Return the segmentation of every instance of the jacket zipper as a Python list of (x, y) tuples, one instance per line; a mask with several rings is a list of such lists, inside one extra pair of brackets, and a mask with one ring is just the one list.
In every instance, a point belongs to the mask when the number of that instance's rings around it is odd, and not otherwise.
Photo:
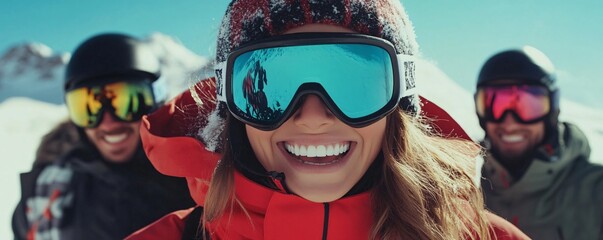
[(323, 230), (323, 234), (322, 239), (325, 240), (327, 239), (328, 230), (329, 212), (329, 203), (323, 203), (324, 209), (324, 215)]
[[(279, 190), (285, 193), (289, 192), (284, 180), (284, 174), (282, 173), (274, 172), (270, 172), (269, 174), (271, 179)], [(325, 240), (327, 239), (328, 231), (328, 223), (329, 219), (330, 207), (329, 203), (323, 203), (324, 210), (323, 229), (322, 239)]]
[(282, 192), (283, 193), (289, 193), (288, 189), (285, 182), (285, 175), (283, 174), (285, 173), (272, 171), (268, 173), (270, 178), (271, 178), (273, 183), (274, 183), (278, 190)]
[[(283, 173), (271, 172), (270, 177), (276, 186), (280, 191), (285, 193), (288, 192), (287, 189), (287, 185), (284, 184), (285, 176)], [(325, 211), (323, 222), (322, 239), (325, 240), (327, 239), (327, 235), (329, 232), (329, 203), (322, 203), (323, 206)]]

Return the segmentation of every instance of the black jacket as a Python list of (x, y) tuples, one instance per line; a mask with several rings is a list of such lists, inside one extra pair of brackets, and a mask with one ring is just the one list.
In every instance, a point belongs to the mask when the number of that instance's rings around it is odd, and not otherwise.
[[(38, 155), (32, 171), (21, 174), (21, 184), (22, 192), (21, 199), (13, 215), (12, 225), (15, 239), (26, 239), (27, 233), (33, 228), (27, 214), (31, 214), (31, 206), (38, 200), (54, 199), (53, 190), (60, 189), (60, 215), (53, 211), (52, 218), (60, 219), (46, 226), (54, 230), (58, 230), (60, 239), (122, 239), (131, 233), (153, 222), (169, 212), (194, 206), (184, 179), (162, 175), (154, 169), (140, 147), (132, 160), (124, 164), (113, 164), (103, 160), (99, 153), (85, 141), (77, 141), (72, 144), (43, 144), (49, 141), (49, 134), (44, 139), (40, 148), (62, 146), (60, 150), (53, 149), (40, 151), (37, 153), (46, 152), (68, 151), (53, 161), (38, 161), (45, 158)], [(56, 183), (40, 180), (40, 175), (48, 176), (52, 169), (59, 169), (61, 173), (70, 173), (67, 183), (58, 187)], [(74, 129), (79, 130), (68, 124), (58, 126), (64, 131), (54, 131), (50, 133), (64, 136)], [(44, 234), (52, 232), (46, 229)]]

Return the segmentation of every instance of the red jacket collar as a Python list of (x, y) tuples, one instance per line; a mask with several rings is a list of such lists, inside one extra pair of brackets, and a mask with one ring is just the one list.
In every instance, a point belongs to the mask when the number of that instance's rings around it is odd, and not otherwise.
[(216, 222), (209, 225), (209, 229), (217, 239), (293, 239), (322, 239), (325, 234), (328, 239), (339, 239), (345, 236), (354, 236), (354, 239), (368, 239), (372, 222), (372, 208), (370, 198), (370, 191), (337, 200), (330, 203), (317, 203), (306, 200), (296, 195), (279, 192), (260, 185), (246, 178), (238, 172), (235, 175), (235, 193), (240, 203), (246, 209), (246, 213), (236, 204), (232, 215), (226, 214)]

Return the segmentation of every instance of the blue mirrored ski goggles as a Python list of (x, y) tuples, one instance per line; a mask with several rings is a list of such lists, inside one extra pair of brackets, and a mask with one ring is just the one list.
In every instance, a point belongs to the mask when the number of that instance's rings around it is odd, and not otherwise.
[(352, 127), (364, 127), (382, 118), (394, 110), (398, 104), (400, 98), (414, 94), (415, 86), (415, 63), (410, 55), (397, 55), (392, 44), (385, 40), (367, 35), (342, 33), (300, 33), (279, 36), (271, 38), (267, 41), (257, 42), (240, 48), (232, 52), (225, 63), (219, 63), (216, 68), (218, 100), (226, 103), (230, 112), (239, 120), (260, 130), (274, 130), (287, 120), (303, 101), (304, 95), (313, 94), (319, 96), (332, 113), (343, 122)]

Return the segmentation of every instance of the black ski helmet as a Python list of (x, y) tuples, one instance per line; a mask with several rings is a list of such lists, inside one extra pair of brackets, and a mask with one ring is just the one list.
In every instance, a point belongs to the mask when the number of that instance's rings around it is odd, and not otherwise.
[(159, 78), (159, 72), (160, 68), (158, 59), (146, 44), (137, 39), (127, 35), (116, 33), (105, 33), (91, 37), (80, 44), (74, 52), (66, 68), (64, 90), (67, 91), (87, 84), (113, 80), (112, 77), (129, 77), (142, 78), (154, 81)]
[[(525, 83), (545, 86), (549, 92), (551, 110), (548, 116), (545, 120), (547, 135), (556, 131), (559, 112), (559, 91), (555, 74), (555, 69), (552, 63), (546, 55), (536, 48), (529, 46), (525, 46), (520, 49), (513, 49), (500, 52), (489, 58), (482, 67), (478, 77), (476, 88), (476, 92), (479, 87), (491, 84), (495, 81), (500, 80), (513, 80)], [(478, 115), (480, 125), (485, 131), (485, 120)]]

